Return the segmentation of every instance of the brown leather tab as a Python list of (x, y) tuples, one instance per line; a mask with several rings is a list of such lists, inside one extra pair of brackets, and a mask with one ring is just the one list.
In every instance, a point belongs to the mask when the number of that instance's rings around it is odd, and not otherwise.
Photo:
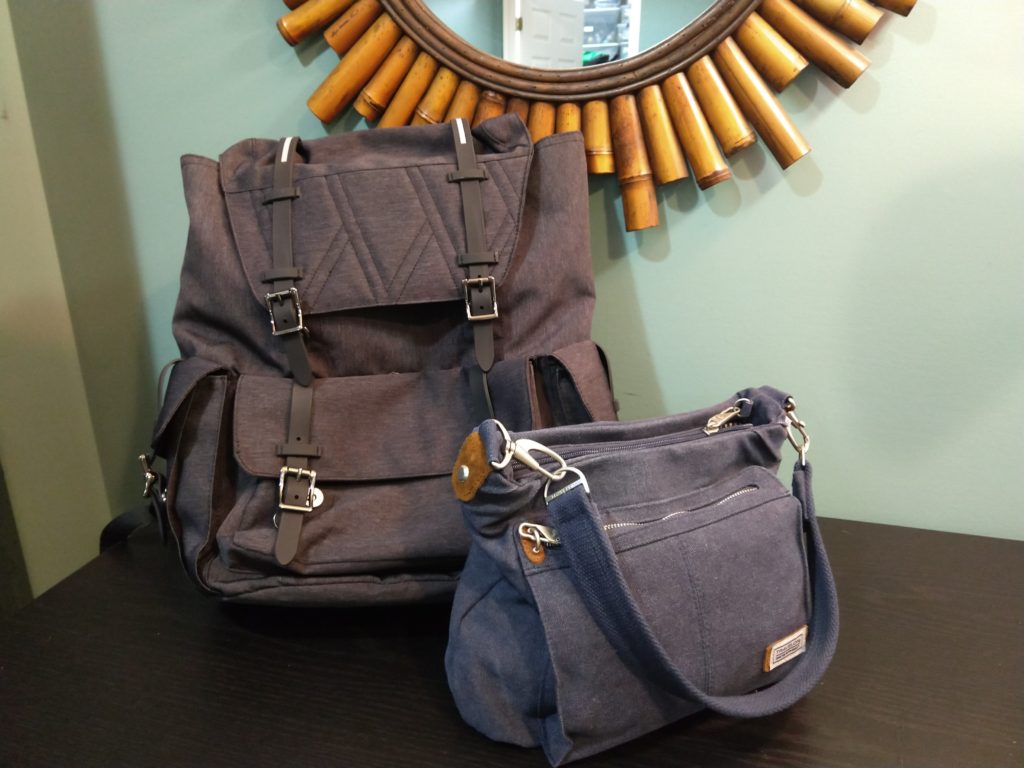
[(471, 501), (492, 471), (483, 442), (478, 432), (473, 432), (467, 437), (462, 446), (455, 463), (451, 477), (452, 485), (455, 495), (460, 501), (467, 502)]
[(275, 558), (279, 564), (286, 565), (292, 561), (297, 553), (303, 522), (303, 513), (294, 511), (282, 510), (278, 510), (278, 527), (274, 550)]
[(520, 543), (527, 558), (531, 563), (538, 565), (544, 562), (546, 555), (546, 551), (543, 545), (541, 545), (533, 540), (526, 537), (520, 536)]

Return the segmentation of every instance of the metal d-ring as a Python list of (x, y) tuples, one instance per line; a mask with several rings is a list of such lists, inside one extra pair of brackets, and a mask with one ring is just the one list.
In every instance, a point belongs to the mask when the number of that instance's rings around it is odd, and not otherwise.
[[(567, 493), (576, 488), (582, 486), (586, 494), (590, 496), (590, 490), (588, 482), (583, 472), (579, 468), (566, 466), (558, 472), (559, 476), (549, 478), (545, 484), (544, 489), (544, 497), (546, 505), (563, 494)], [(578, 477), (578, 479), (551, 494), (550, 488), (552, 481), (558, 481), (564, 478), (569, 473), (575, 473)]]
[(497, 462), (490, 462), (491, 467), (498, 470), (504, 469), (510, 462), (513, 456), (515, 445), (503, 423), (495, 419), (494, 423), (502, 435), (504, 442), (504, 454), (501, 460)]

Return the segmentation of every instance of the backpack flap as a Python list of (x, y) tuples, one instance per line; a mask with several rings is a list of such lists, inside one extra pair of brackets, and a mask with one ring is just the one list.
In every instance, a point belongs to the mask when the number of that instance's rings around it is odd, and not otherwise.
[[(295, 264), (302, 272), (300, 287), (304, 311), (313, 314), (370, 307), (464, 300), (462, 271), (456, 257), (467, 250), (459, 185), (449, 183), (448, 175), (456, 169), (451, 127), (440, 125), (415, 128), (400, 132), (359, 132), (302, 142), (303, 160), (295, 166), (295, 186), (300, 196), (293, 201), (293, 244)], [(486, 225), (485, 237), (488, 251), (498, 254), (492, 273), (499, 285), (509, 269), (518, 236), (533, 148), (526, 127), (513, 115), (490, 121), (474, 130), (480, 164), (488, 175), (481, 188)], [(255, 300), (262, 302), (267, 289), (262, 278), (271, 265), (271, 214), (265, 199), (272, 186), (275, 142), (250, 139), (233, 146), (220, 157), (221, 182), (237, 250)]]

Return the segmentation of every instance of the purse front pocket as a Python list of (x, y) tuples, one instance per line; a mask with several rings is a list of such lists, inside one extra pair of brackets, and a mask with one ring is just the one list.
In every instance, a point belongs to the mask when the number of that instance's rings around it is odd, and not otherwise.
[[(800, 505), (768, 470), (749, 467), (726, 481), (679, 498), (603, 511), (602, 518), (624, 577), (641, 610), (674, 664), (700, 687), (714, 694), (742, 694), (778, 681), (792, 666), (785, 664), (768, 673), (762, 671), (766, 647), (808, 624), (807, 577)], [(561, 546), (547, 545), (542, 563), (531, 562), (526, 539), (519, 548), (521, 564), (539, 611), (556, 680), (558, 736), (546, 745), (553, 762), (589, 755), (640, 735), (700, 709), (697, 704), (670, 694), (622, 661), (591, 616), (578, 593)]]

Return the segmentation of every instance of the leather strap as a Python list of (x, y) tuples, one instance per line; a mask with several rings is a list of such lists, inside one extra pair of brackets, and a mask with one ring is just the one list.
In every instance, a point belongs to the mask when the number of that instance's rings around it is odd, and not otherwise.
[(787, 708), (808, 693), (822, 677), (835, 651), (839, 628), (838, 605), (835, 585), (816, 519), (811, 488), (811, 467), (797, 463), (793, 476), (793, 494), (802, 504), (804, 530), (811, 545), (808, 554), (812, 578), (812, 609), (806, 651), (786, 677), (768, 688), (747, 695), (711, 695), (691, 680), (672, 661), (644, 616), (619, 568), (618, 561), (595, 507), (582, 482), (578, 482), (551, 498), (548, 509), (569, 563), (569, 574), (591, 616), (621, 657), (646, 679), (654, 682), (670, 693), (700, 704), (717, 713), (735, 717), (756, 717), (769, 715)]
[(478, 165), (472, 136), (467, 122), (458, 118), (451, 122), (456, 153), (457, 170), (447, 176), (450, 183), (459, 183), (466, 234), (466, 252), (458, 255), (458, 265), (466, 269), (466, 277), (463, 281), (467, 316), (473, 327), (474, 347), (479, 373), (473, 380), (473, 389), (478, 391), (474, 399), (487, 410), (480, 412), (483, 417), (494, 417), (487, 382), (487, 374), (494, 364), (495, 352), (493, 321), (498, 317), (496, 283), (488, 268), (497, 262), (497, 254), (486, 250), (485, 223), (481, 184), (488, 177), (485, 169)]
[(271, 327), (273, 335), (282, 339), (293, 377), (299, 383), (308, 386), (312, 381), (312, 372), (305, 344), (301, 305), (295, 282), (302, 277), (294, 263), (292, 236), (292, 202), (299, 194), (293, 183), (293, 173), (299, 142), (298, 137), (286, 137), (280, 141), (276, 149), (273, 179), (273, 187), (265, 197), (264, 203), (272, 206), (272, 268), (263, 278), (273, 284), (265, 299), (271, 318)]
[(279, 507), (275, 520), (277, 527), (274, 554), (278, 563), (286, 565), (293, 560), (298, 550), (304, 516), (313, 509), (316, 492), (316, 472), (310, 468), (310, 458), (320, 455), (320, 448), (311, 444), (313, 388), (293, 381), (287, 441), (284, 445), (278, 446), (278, 454), (284, 457), (279, 480)]

